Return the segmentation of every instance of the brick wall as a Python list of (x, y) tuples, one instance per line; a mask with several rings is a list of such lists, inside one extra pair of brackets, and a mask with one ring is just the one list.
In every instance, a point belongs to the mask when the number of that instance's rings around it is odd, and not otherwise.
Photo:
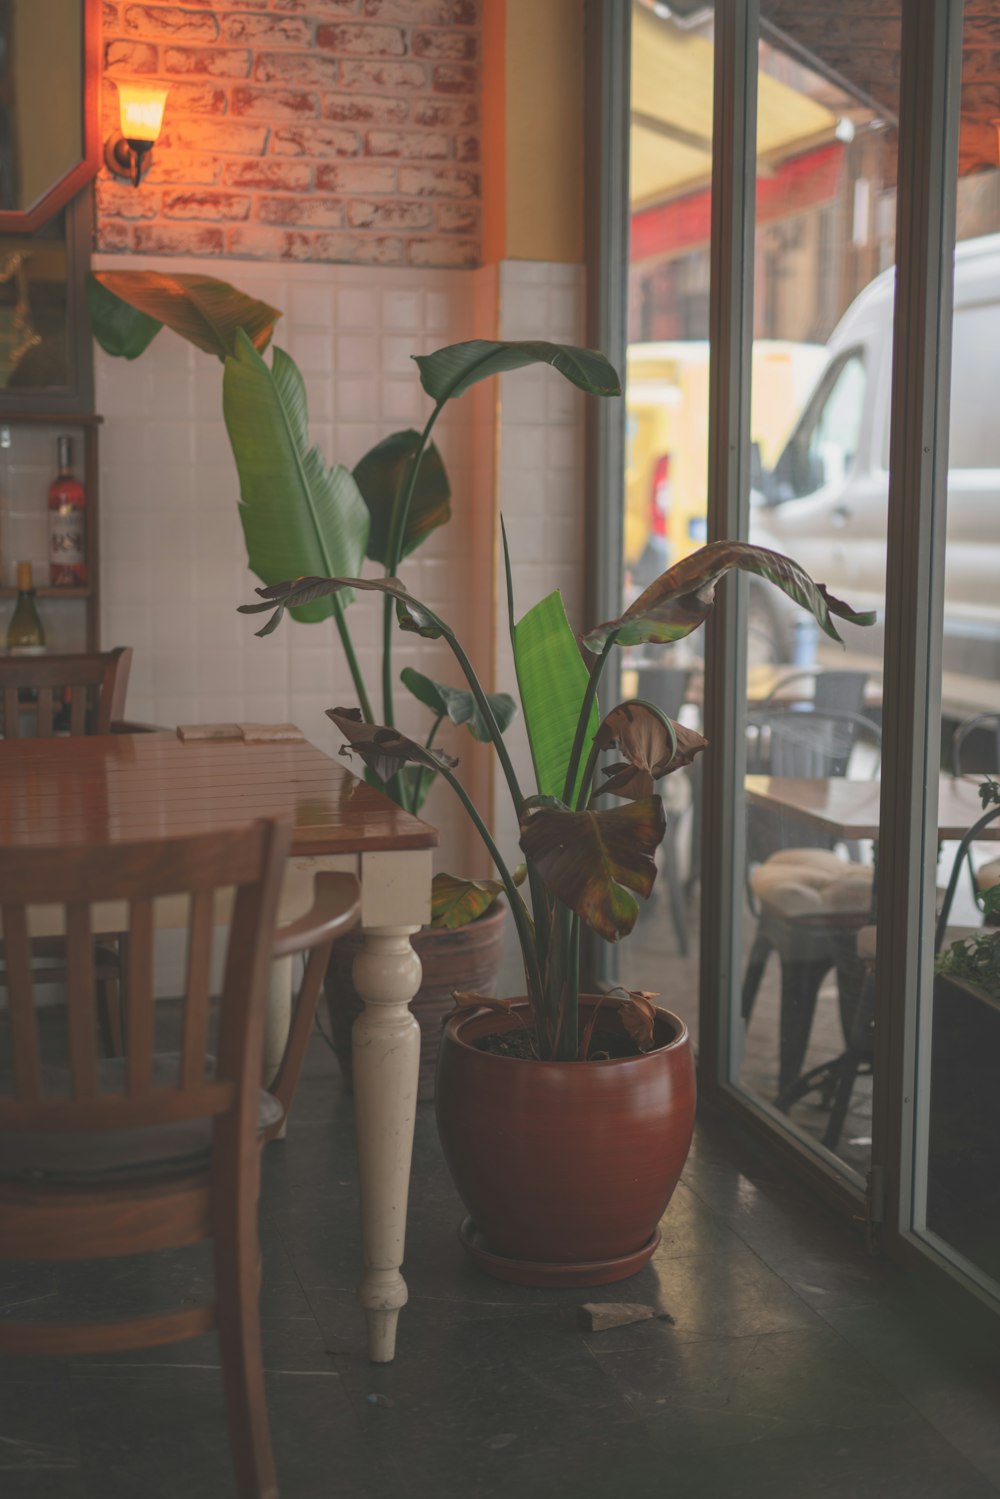
[(479, 84), (481, 0), (186, 0), (178, 5), (103, 0), (105, 136), (118, 126), (116, 78), (155, 77), (171, 84), (161, 138), (141, 191), (103, 171), (97, 182), (97, 241), (100, 251), (465, 268), (479, 261), (481, 206)]

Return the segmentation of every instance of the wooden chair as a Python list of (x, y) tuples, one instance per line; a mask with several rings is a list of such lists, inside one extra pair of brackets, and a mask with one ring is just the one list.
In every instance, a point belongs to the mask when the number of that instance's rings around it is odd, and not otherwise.
[[(0, 1353), (73, 1355), (174, 1343), (218, 1328), (232, 1448), (241, 1497), (277, 1499), (262, 1369), (258, 1304), (260, 1265), (256, 1225), (260, 1144), (281, 1126), (283, 1100), (293, 1088), (313, 1016), (299, 1004), (284, 1067), (272, 1094), (259, 1088), (266, 985), (272, 956), (309, 948), (313, 1008), (333, 938), (357, 920), (358, 886), (352, 875), (321, 875), (313, 912), (275, 936), (274, 923), (291, 831), (280, 823), (264, 821), (223, 833), (90, 849), (42, 848), (6, 853), (0, 864), (0, 907), (8, 963), (10, 1071), (0, 1078), (0, 1259), (78, 1260), (148, 1252), (213, 1239), (215, 1302), (116, 1322), (48, 1324), (0, 1322)], [(127, 1057), (102, 1060), (97, 1049), (91, 906), (100, 900), (130, 903), (126, 997)], [(182, 1037), (178, 1053), (156, 1053), (154, 1042), (153, 967), (154, 900), (180, 893), (190, 895)], [(49, 1059), (34, 1000), (29, 907), (53, 904), (64, 906), (69, 996), (65, 1025), (66, 1057)], [(216, 897), (234, 895), (215, 1044), (211, 1055), (210, 965)]]
[[(118, 648), (104, 653), (0, 657), (0, 704), (3, 710), (0, 731), (5, 738), (50, 737), (65, 725), (71, 735), (110, 733), (112, 724), (123, 716), (132, 656), (131, 648)], [(29, 720), (29, 734), (24, 733), (24, 719)]]

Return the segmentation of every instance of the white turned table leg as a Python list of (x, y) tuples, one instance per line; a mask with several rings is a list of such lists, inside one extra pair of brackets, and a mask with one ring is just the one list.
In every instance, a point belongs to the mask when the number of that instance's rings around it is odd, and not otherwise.
[(355, 1022), (352, 1035), (354, 1093), (358, 1143), (364, 1273), (357, 1293), (367, 1316), (369, 1356), (374, 1363), (393, 1360), (399, 1311), (407, 1299), (407, 1288), (399, 1269), (403, 1261), (409, 1179), (415, 1121), (420, 1047), (419, 1028), (407, 1005), (420, 986), (421, 966), (408, 938), (419, 926), (370, 927), (364, 931), (364, 945), (353, 966), (354, 985), (365, 1006)]
[[(268, 1088), (278, 1072), (286, 1047), (290, 1028), (292, 1005), (292, 957), (284, 957), (273, 961), (269, 981), (264, 1031), (262, 1065), (262, 1086)], [(285, 1138), (288, 1121), (284, 1121), (275, 1138)]]

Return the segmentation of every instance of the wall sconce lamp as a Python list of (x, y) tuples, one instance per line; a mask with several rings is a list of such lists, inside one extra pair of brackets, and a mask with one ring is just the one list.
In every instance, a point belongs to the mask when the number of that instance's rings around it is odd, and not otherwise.
[(133, 186), (137, 187), (148, 168), (152, 148), (160, 133), (167, 94), (169, 86), (152, 83), (118, 82), (121, 131), (107, 141), (105, 148), (105, 162), (109, 170), (116, 175), (132, 179)]

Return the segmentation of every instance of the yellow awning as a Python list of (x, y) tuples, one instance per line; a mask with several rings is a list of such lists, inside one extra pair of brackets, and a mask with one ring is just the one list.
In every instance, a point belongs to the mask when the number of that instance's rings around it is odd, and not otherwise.
[[(684, 32), (643, 5), (633, 6), (631, 173), (631, 201), (634, 208), (708, 186), (711, 179), (711, 146), (714, 55), (712, 42), (701, 35)], [(758, 155), (779, 159), (833, 139), (837, 120), (829, 110), (768, 75), (759, 76), (758, 125)]]

